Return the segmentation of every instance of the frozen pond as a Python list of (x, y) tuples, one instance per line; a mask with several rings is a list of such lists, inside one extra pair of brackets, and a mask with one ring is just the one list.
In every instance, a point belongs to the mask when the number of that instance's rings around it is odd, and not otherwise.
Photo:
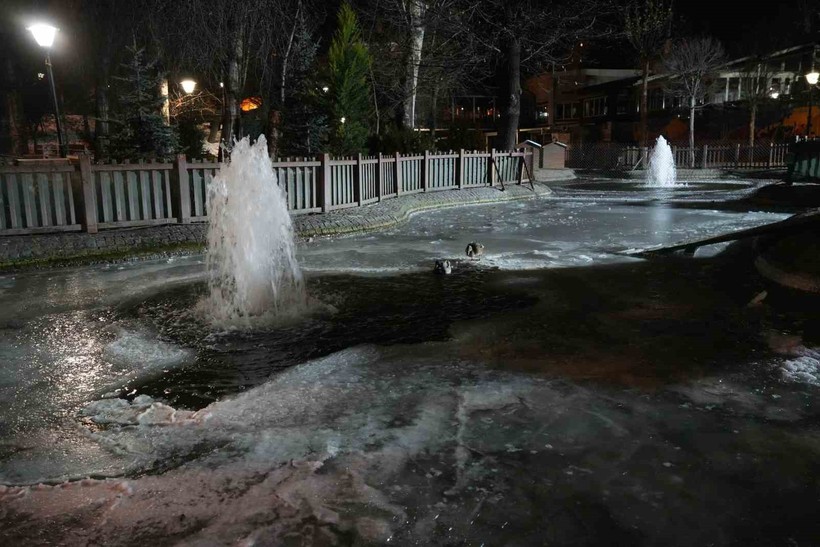
[[(0, 542), (7, 544), (212, 544), (583, 545), (805, 545), (820, 537), (820, 428), (820, 318), (812, 306), (773, 294), (757, 306), (748, 303), (765, 288), (753, 271), (749, 247), (705, 249), (696, 258), (641, 261), (618, 252), (759, 225), (786, 218), (776, 213), (729, 210), (720, 201), (744, 195), (744, 187), (653, 193), (561, 184), (556, 198), (428, 212), (386, 232), (300, 244), (299, 254), (311, 294), (325, 305), (309, 318), (246, 332), (213, 332), (193, 310), (204, 291), (203, 257), (0, 276), (0, 485)], [(430, 272), (435, 258), (460, 258), (472, 240), (484, 243), (487, 255), (475, 263), (458, 262), (453, 276), (437, 277)]]

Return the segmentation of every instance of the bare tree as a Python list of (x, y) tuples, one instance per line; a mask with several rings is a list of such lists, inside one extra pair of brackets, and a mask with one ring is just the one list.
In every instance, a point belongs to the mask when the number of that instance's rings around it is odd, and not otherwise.
[(639, 55), (642, 74), (642, 81), (640, 111), (640, 123), (641, 147), (646, 149), (648, 134), (647, 128), (648, 120), (648, 77), (652, 60), (658, 56), (670, 35), (672, 18), (673, 13), (671, 0), (630, 0), (625, 12), (624, 28), (627, 39)]
[(797, 14), (801, 30), (805, 37), (810, 37), (820, 26), (820, 5), (817, 4), (816, 0), (798, 0), (797, 10)]
[(606, 32), (601, 23), (610, 6), (608, 0), (489, 0), (474, 2), (465, 0), (460, 15), (474, 30), (477, 39), (489, 53), (495, 54), (502, 102), (502, 119), (499, 131), (499, 147), (510, 150), (515, 147), (521, 109), (521, 85), (522, 73), (529, 71), (534, 73), (543, 70), (552, 63), (559, 63), (568, 58), (578, 42), (593, 34), (600, 36)]
[(756, 118), (759, 107), (765, 102), (769, 100), (771, 91), (769, 86), (773, 73), (771, 68), (765, 59), (755, 58), (745, 64), (741, 69), (739, 73), (740, 79), (741, 98), (747, 103), (749, 110), (749, 125), (748, 123), (749, 135), (748, 142), (750, 149), (750, 155), (755, 142), (756, 124)]
[(452, 87), (455, 82), (469, 80), (477, 67), (484, 59), (474, 46), (471, 34), (458, 15), (458, 0), (368, 0), (360, 9), (366, 29), (365, 36), (375, 60), (372, 70), (375, 97), (381, 104), (380, 108), (394, 113), (397, 122), (405, 128), (414, 128), (419, 118), (419, 94), (435, 96)]
[(694, 168), (695, 162), (694, 135), (696, 110), (702, 107), (713, 90), (718, 69), (725, 61), (725, 55), (723, 47), (718, 41), (710, 37), (698, 37), (681, 39), (676, 41), (664, 61), (665, 68), (668, 73), (667, 90), (674, 95), (682, 98), (688, 106), (690, 119), (689, 130), (690, 166)]

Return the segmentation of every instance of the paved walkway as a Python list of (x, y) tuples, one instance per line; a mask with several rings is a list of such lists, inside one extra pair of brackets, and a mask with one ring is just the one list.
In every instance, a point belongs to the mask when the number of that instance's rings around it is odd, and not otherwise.
[[(19, 267), (101, 262), (136, 257), (148, 257), (202, 252), (208, 226), (204, 224), (175, 225), (144, 228), (108, 230), (96, 234), (72, 233), (0, 237), (0, 269), (13, 269)], [(332, 236), (379, 229), (392, 226), (405, 220), (413, 213), (440, 208), (535, 198), (551, 194), (551, 190), (543, 183), (535, 182), (533, 191), (529, 184), (523, 185), (508, 184), (503, 192), (499, 186), (414, 194), (384, 201), (367, 206), (339, 210), (325, 214), (294, 216), (294, 227), (299, 237)], [(556, 170), (549, 179), (574, 178), (571, 170)]]

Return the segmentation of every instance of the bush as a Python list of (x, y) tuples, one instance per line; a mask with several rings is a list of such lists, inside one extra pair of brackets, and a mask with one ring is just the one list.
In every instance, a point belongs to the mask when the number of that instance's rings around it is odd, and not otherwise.
[(397, 152), (404, 154), (417, 153), (421, 153), (427, 150), (433, 150), (435, 147), (435, 142), (430, 132), (422, 132), (407, 128), (390, 125), (381, 135), (374, 135), (370, 137), (369, 147), (372, 153), (393, 154)]
[(486, 140), (483, 131), (467, 124), (454, 124), (450, 128), (445, 137), (440, 138), (437, 143), (437, 148), (441, 150), (485, 150), (486, 146)]

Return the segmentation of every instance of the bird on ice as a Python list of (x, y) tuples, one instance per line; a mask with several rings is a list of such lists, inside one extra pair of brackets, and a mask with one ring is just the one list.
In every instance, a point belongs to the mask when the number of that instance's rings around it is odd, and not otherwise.
[(474, 259), (478, 259), (482, 255), (484, 251), (484, 245), (480, 243), (474, 242), (470, 242), (467, 246), (465, 251), (468, 258)]

